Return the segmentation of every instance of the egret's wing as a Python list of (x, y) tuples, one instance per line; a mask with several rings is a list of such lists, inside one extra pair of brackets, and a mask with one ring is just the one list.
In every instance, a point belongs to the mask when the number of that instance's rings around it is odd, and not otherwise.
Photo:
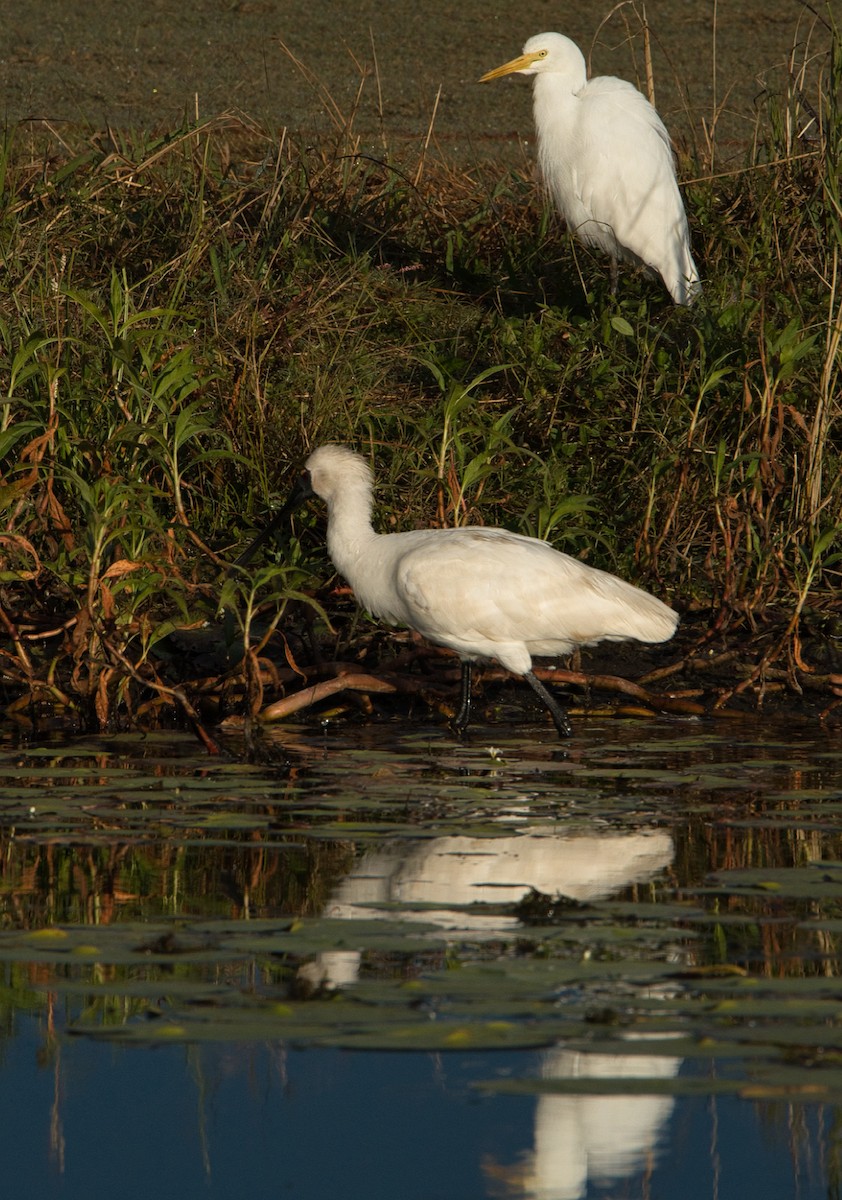
[(592, 80), (583, 91), (578, 132), (576, 170), (583, 205), (592, 213), (594, 220), (612, 228), (620, 246), (649, 267), (672, 274), (666, 264), (675, 259), (679, 267), (690, 269), (685, 260), (685, 248), (688, 237), (686, 215), (677, 185), (669, 134), (656, 111), (636, 88), (624, 81), (607, 77)]
[(672, 154), (671, 143), (668, 131), (655, 108), (635, 86), (625, 80), (609, 76), (599, 76), (590, 80), (579, 95), (586, 109), (600, 107), (599, 121), (601, 126), (606, 124), (618, 126), (621, 140), (630, 135), (636, 139), (653, 134), (663, 145), (668, 155)]
[(599, 77), (588, 84), (581, 95), (577, 164), (580, 187), (596, 218), (606, 219), (610, 215), (615, 223), (623, 212), (634, 214), (646, 206), (662, 203), (664, 195), (671, 203), (678, 199), (669, 135), (658, 114), (638, 90), (624, 81)]

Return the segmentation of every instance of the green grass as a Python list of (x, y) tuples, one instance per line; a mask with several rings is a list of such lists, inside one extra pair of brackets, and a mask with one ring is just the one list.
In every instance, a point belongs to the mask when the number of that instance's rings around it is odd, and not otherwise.
[[(312, 516), (274, 562), (225, 581), (225, 569), (283, 493), (308, 450), (326, 440), (347, 441), (373, 456), (383, 528), (482, 521), (549, 538), (560, 548), (644, 584), (689, 614), (686, 627), (736, 641), (757, 635), (747, 681), (753, 686), (776, 662), (794, 691), (804, 685), (803, 621), (819, 632), (828, 698), (837, 695), (842, 508), (840, 422), (842, 62), (838, 39), (812, 96), (798, 90), (776, 100), (743, 168), (721, 175), (708, 158), (679, 164), (705, 293), (692, 312), (672, 308), (660, 286), (626, 270), (612, 299), (605, 264), (568, 240), (529, 179), (488, 162), (467, 172), (421, 145), (396, 157), (367, 155), (350, 129), (334, 143), (312, 149), (232, 115), (163, 137), (111, 131), (107, 142), (82, 131), (63, 139), (25, 126), (7, 130), (0, 155), (0, 248), (6, 279), (0, 302), (0, 596), (2, 692), (11, 716), (58, 712), (78, 724), (142, 723), (174, 707), (195, 723), (210, 694), (229, 709), (254, 711), (295, 678), (308, 643), (295, 638), (314, 619), (325, 633), (330, 615), (307, 600), (330, 573)], [(225, 587), (227, 656), (208, 673), (173, 646), (173, 635), (213, 622)], [(281, 648), (270, 665), (262, 651), (271, 637)]]

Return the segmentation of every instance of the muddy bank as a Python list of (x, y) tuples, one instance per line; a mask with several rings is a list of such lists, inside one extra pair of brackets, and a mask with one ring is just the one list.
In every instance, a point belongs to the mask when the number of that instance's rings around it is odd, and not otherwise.
[[(484, 71), (513, 56), (532, 33), (556, 27), (591, 49), (594, 73), (613, 73), (638, 81), (645, 77), (640, 22), (631, 7), (619, 10), (599, 32), (598, 25), (611, 8), (586, 9), (533, 0), (514, 6), (466, 0), (456, 9), (444, 0), (394, 0), (389, 5), (362, 0), (315, 5), (298, 0), (199, 0), (185, 6), (166, 0), (94, 0), (84, 5), (68, 5), (62, 0), (30, 0), (7, 16), (2, 57), (2, 112), (7, 124), (23, 121), (103, 127), (169, 129), (188, 119), (237, 109), (272, 127), (285, 127), (304, 137), (329, 132), (335, 121), (352, 118), (355, 130), (388, 143), (425, 136), (432, 121), (438, 144), (465, 163), (502, 145), (511, 154), (531, 135), (530, 88), (524, 79), (479, 86), (476, 81)], [(807, 46), (820, 59), (830, 35), (812, 13), (794, 0), (734, 0), (718, 5), (715, 48), (709, 0), (656, 0), (645, 7), (651, 29), (656, 101), (671, 130), (683, 137), (701, 141), (718, 105), (722, 153), (750, 139), (766, 88), (782, 88), (791, 52), (801, 62)], [(313, 77), (309, 83), (280, 44), (284, 43)]]

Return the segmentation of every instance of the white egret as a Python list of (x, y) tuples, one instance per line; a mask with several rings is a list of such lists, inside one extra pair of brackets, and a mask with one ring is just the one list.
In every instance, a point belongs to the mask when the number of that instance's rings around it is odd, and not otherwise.
[(677, 185), (670, 140), (663, 122), (649, 101), (629, 82), (613, 77), (587, 78), (585, 59), (577, 45), (565, 36), (553, 32), (535, 35), (525, 43), (522, 55), (483, 75), (480, 83), (512, 73), (534, 75), (533, 108), (541, 173), (569, 229), (585, 244), (606, 251), (611, 257), (612, 289), (616, 287), (617, 259), (629, 260), (653, 275), (658, 272), (676, 304), (690, 305), (702, 289), (690, 248), (687, 219)]
[(565, 711), (532, 672), (532, 656), (565, 656), (579, 646), (630, 639), (654, 644), (669, 639), (676, 629), (678, 615), (660, 600), (612, 575), (586, 565), (552, 548), (547, 542), (498, 529), (478, 526), (379, 534), (372, 528), (373, 476), (364, 458), (346, 446), (327, 444), (312, 452), (290, 504), (314, 494), (326, 501), (328, 509), (327, 546), (332, 563), (352, 587), (359, 605), (388, 623), (412, 628), (432, 642), (453, 649), (462, 660), (462, 703), (454, 724), (460, 732), (466, 728), (470, 717), (472, 661), (494, 659), (506, 669), (525, 678), (549, 710), (560, 735), (569, 737), (571, 730)]

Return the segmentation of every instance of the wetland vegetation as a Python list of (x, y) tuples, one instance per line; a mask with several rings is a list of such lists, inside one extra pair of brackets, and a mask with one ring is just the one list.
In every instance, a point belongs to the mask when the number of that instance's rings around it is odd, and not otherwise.
[[(309, 680), (335, 691), (337, 671), (388, 672), (396, 690), (414, 687), (407, 669), (415, 651), (378, 636), (331, 587), (316, 513), (300, 522), (289, 545), (246, 572), (225, 573), (249, 537), (265, 521), (308, 449), (326, 440), (349, 442), (376, 463), (382, 528), (482, 522), (530, 533), (653, 590), (682, 612), (682, 635), (666, 654), (638, 665), (609, 657), (602, 674), (648, 674), (667, 708), (794, 703), (831, 720), (840, 696), (840, 447), (842, 55), (837, 37), (828, 58), (793, 62), (788, 92), (772, 97), (742, 166), (721, 171), (712, 144), (681, 155), (680, 172), (705, 294), (690, 312), (672, 308), (659, 285), (624, 270), (616, 300), (608, 292), (608, 270), (561, 232), (530, 177), (489, 160), (464, 171), (427, 145), (373, 148), (354, 132), (353, 114), (333, 110), (336, 135), (313, 147), (234, 114), (158, 137), (112, 130), (96, 135), (22, 126), (6, 129), (2, 151), (2, 253), (7, 281), (1, 301), (2, 692), (7, 714), (23, 722), (59, 721), (81, 729), (152, 725), (177, 715), (200, 729), (229, 715), (256, 714)], [(449, 680), (433, 678), (425, 694), (446, 705), (454, 699)]]
[[(794, 54), (787, 89), (769, 98), (742, 162), (724, 167), (713, 136), (680, 146), (679, 167), (705, 293), (690, 311), (674, 309), (660, 286), (626, 269), (612, 298), (606, 263), (572, 244), (521, 167), (485, 159), (465, 168), (428, 138), (394, 147), (356, 132), (355, 113), (326, 104), (336, 132), (315, 144), (234, 113), (165, 134), (10, 126), (0, 156), (0, 246), (7, 282), (0, 299), (0, 622), (0, 694), (7, 720), (0, 744), (0, 1013), (5, 1129), (24, 1146), (10, 1184), (21, 1193), (89, 1195), (92, 1158), (103, 1181), (113, 1145), (121, 1191), (131, 1198), (178, 1176), (180, 1194), (229, 1195), (254, 1171), (253, 1195), (335, 1195), (325, 1180), (341, 1167), (349, 1195), (432, 1195), (466, 1196), (567, 1197), (639, 1175), (639, 1195), (750, 1194), (819, 1197), (839, 1191), (840, 752), (840, 439), (842, 43), (828, 55)], [(595, 650), (551, 678), (573, 690), (574, 736), (562, 747), (497, 670), (483, 672), (488, 722), (460, 743), (431, 709), (456, 706), (459, 670), (452, 657), (370, 623), (329, 569), (318, 509), (299, 515), (286, 545), (267, 545), (245, 570), (230, 567), (283, 498), (307, 451), (334, 439), (372, 456), (381, 529), (483, 522), (532, 534), (646, 587), (681, 611), (680, 635), (660, 648)], [(672, 1110), (711, 1098), (693, 1151), (678, 1137), (679, 1183), (659, 1175)], [(382, 1115), (373, 1152), (354, 1122), (350, 1062), (355, 1083)], [(318, 1090), (319, 1062), (338, 1049), (364, 1052), (331, 1059), (337, 1118)], [(216, 1130), (208, 1113), (236, 1079), (237, 1101)], [(161, 1103), (174, 1093), (196, 1102), (196, 1127)], [(396, 1150), (398, 1184), (371, 1175)], [(288, 1111), (305, 1091), (317, 1098), (298, 1125)], [(509, 1133), (524, 1096), (532, 1107), (525, 1132)], [(726, 1139), (739, 1128), (736, 1164), (724, 1168)], [(242, 1152), (252, 1130), (265, 1125), (267, 1144)], [(443, 1079), (469, 1079), (455, 1103)], [(138, 1131), (137, 1175), (126, 1169)]]

